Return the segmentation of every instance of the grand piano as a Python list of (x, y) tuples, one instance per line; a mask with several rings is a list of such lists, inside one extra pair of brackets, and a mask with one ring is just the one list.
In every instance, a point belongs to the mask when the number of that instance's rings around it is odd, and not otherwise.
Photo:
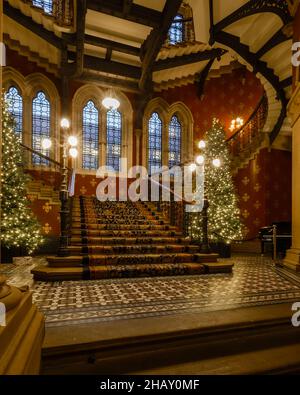
[(276, 227), (276, 248), (277, 254), (275, 255), (282, 257), (286, 254), (286, 250), (290, 248), (292, 243), (291, 224), (290, 222), (275, 222), (270, 226), (262, 227), (259, 232), (259, 238), (261, 242), (261, 254), (264, 255), (266, 251), (271, 250), (273, 259), (274, 257), (274, 224)]

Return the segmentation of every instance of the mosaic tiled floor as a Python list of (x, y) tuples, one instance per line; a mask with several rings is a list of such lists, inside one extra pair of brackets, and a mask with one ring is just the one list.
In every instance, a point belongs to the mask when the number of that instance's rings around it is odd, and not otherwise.
[(47, 326), (57, 326), (81, 323), (94, 322), (167, 315), (173, 314), (230, 309), (256, 305), (281, 303), (289, 301), (300, 300), (300, 277), (275, 267), (269, 258), (245, 256), (236, 256), (232, 258), (235, 264), (233, 275), (228, 274), (172, 277), (102, 280), (46, 283), (41, 282), (33, 283), (29, 273), (33, 263), (23, 267), (18, 266), (13, 268), (2, 264), (0, 269), (8, 275), (12, 284), (19, 285), (22, 277), (24, 282), (31, 286), (34, 292), (33, 300), (45, 314)]

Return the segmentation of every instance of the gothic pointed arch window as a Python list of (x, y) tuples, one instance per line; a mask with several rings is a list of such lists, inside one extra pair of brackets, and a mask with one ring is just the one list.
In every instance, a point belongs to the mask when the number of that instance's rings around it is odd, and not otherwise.
[(177, 43), (182, 43), (184, 40), (184, 26), (183, 15), (179, 14), (177, 14), (174, 19), (170, 27), (168, 34), (168, 43), (172, 45), (179, 44)]
[(169, 153), (169, 167), (172, 167), (180, 164), (181, 162), (181, 141), (182, 127), (180, 122), (177, 116), (173, 115), (169, 124), (169, 137), (168, 141)]
[(82, 168), (89, 170), (95, 170), (98, 168), (99, 160), (98, 156), (99, 154), (99, 112), (92, 100), (89, 100), (83, 109), (82, 126)]
[(107, 142), (106, 165), (112, 168), (116, 171), (120, 171), (120, 163), (122, 143), (122, 115), (119, 111), (115, 110), (111, 110), (107, 112), (107, 123), (106, 127), (107, 135)]
[[(39, 91), (33, 99), (32, 104), (32, 148), (36, 151), (40, 152), (44, 155), (49, 156), (50, 152), (51, 151), (42, 149), (42, 140), (45, 138), (50, 138), (50, 128), (51, 108), (50, 103), (43, 91)], [(43, 158), (36, 154), (32, 154), (32, 163), (36, 165), (48, 165), (49, 161)]]
[(23, 118), (23, 101), (22, 97), (19, 92), (19, 91), (15, 86), (11, 86), (7, 91), (5, 95), (5, 98), (8, 105), (8, 109), (9, 111), (12, 115), (15, 121), (15, 131), (18, 136), (19, 136), (21, 142), (22, 140)]
[(35, 6), (39, 8), (43, 9), (44, 12), (48, 14), (52, 14), (53, 8), (53, 0), (33, 0), (32, 2), (33, 6)]
[(162, 165), (162, 122), (157, 112), (153, 112), (149, 120), (148, 127), (148, 168), (149, 174), (155, 173), (155, 171), (159, 169)]

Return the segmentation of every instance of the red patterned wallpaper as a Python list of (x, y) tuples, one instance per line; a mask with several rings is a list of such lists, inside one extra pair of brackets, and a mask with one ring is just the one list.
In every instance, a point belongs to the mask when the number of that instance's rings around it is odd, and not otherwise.
[(241, 117), (246, 121), (254, 111), (263, 93), (263, 88), (259, 81), (253, 74), (243, 69), (234, 69), (231, 74), (225, 74), (219, 78), (213, 78), (206, 82), (203, 99), (199, 99), (197, 96), (196, 86), (191, 84), (183, 87), (169, 89), (160, 93), (159, 96), (165, 99), (170, 105), (179, 100), (185, 103), (192, 113), (194, 118), (194, 137), (195, 141), (199, 140), (210, 127), (214, 117), (218, 118), (225, 127), (229, 137), (230, 133), (229, 128), (232, 120)]
[(274, 222), (285, 221), (291, 221), (291, 153), (286, 151), (276, 150), (269, 151), (264, 147), (248, 164), (245, 168), (239, 170), (234, 179), (240, 201), (241, 217), (248, 231), (247, 238), (251, 238), (256, 236), (260, 227), (270, 225)]
[(42, 228), (42, 234), (45, 236), (55, 235), (58, 236), (60, 231), (60, 206), (56, 204), (52, 204), (50, 200), (39, 199), (33, 195), (29, 195), (28, 197), (31, 202), (30, 206), (34, 214), (37, 218)]

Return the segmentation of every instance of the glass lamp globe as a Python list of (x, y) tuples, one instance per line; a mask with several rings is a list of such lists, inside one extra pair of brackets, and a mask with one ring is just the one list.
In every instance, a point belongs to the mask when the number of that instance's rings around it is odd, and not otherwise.
[(68, 139), (69, 146), (70, 144), (72, 147), (76, 147), (78, 144), (78, 140), (76, 136), (69, 136)]
[(119, 108), (120, 104), (119, 100), (115, 98), (111, 97), (107, 97), (102, 100), (102, 105), (106, 108), (110, 110), (115, 110)]
[(51, 148), (52, 144), (52, 142), (50, 138), (44, 138), (41, 143), (42, 149), (47, 150)]
[(77, 148), (70, 148), (69, 150), (69, 154), (72, 158), (76, 159), (74, 158), (77, 158), (78, 154), (78, 152)]
[(63, 129), (67, 129), (70, 128), (70, 123), (68, 119), (66, 118), (62, 118), (61, 121), (61, 126)]
[(200, 149), (204, 149), (206, 146), (206, 144), (204, 140), (201, 140), (198, 145), (198, 146)]
[(200, 165), (202, 165), (204, 162), (204, 156), (203, 155), (199, 155), (198, 157), (197, 155), (196, 162)]
[(192, 173), (193, 172), (196, 170), (197, 166), (195, 163), (193, 163), (189, 165), (189, 169)]

